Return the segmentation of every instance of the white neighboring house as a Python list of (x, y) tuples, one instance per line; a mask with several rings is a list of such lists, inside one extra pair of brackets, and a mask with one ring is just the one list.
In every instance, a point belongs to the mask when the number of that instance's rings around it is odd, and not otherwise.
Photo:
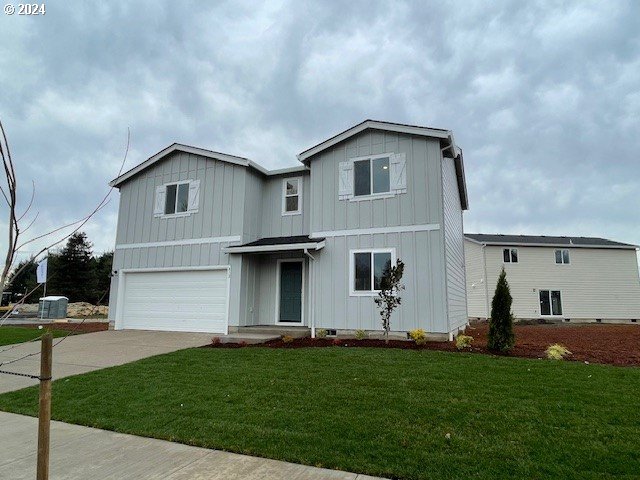
[(500, 271), (505, 268), (513, 299), (512, 310), (516, 319), (553, 319), (568, 322), (640, 322), (640, 282), (636, 252), (637, 246), (600, 238), (478, 234), (465, 234), (465, 253), (468, 306), (468, 314), (471, 319), (487, 319), (490, 315), (491, 303)]

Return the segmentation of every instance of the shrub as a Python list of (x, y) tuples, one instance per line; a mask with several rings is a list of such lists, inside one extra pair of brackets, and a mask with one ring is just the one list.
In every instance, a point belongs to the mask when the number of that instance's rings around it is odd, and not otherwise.
[(362, 340), (367, 338), (367, 334), (365, 330), (361, 329), (359, 329), (355, 331), (355, 338), (358, 340)]
[(389, 342), (390, 319), (393, 312), (401, 303), (401, 298), (398, 294), (405, 288), (401, 281), (404, 269), (404, 263), (398, 258), (394, 267), (388, 262), (384, 269), (380, 285), (380, 290), (377, 297), (373, 300), (379, 308), (385, 337), (385, 343)]
[(217, 345), (221, 344), (221, 338), (219, 337), (212, 337), (211, 342), (213, 345)]
[(567, 348), (560, 344), (551, 344), (546, 350), (546, 354), (548, 359), (555, 360), (563, 360), (567, 356), (572, 354)]
[(327, 335), (327, 330), (325, 329), (316, 329), (316, 337), (319, 338), (325, 338)]
[(489, 330), (487, 346), (490, 350), (501, 352), (507, 352), (511, 350), (515, 343), (515, 338), (513, 330), (513, 316), (511, 312), (512, 298), (506, 277), (506, 273), (503, 267), (500, 274), (492, 302), (491, 315), (489, 322)]
[(341, 346), (343, 344), (343, 340), (338, 338), (334, 338), (332, 342), (334, 346)]
[(456, 346), (458, 350), (461, 350), (465, 348), (470, 348), (474, 339), (473, 338), (472, 336), (464, 335), (461, 334), (456, 337)]
[(425, 344), (427, 340), (427, 336), (426, 332), (422, 329), (414, 329), (409, 332), (409, 335), (412, 340), (414, 340), (417, 345), (423, 345)]
[(283, 335), (282, 338), (283, 343), (284, 343), (288, 344), (293, 342), (294, 341), (294, 337), (289, 335)]

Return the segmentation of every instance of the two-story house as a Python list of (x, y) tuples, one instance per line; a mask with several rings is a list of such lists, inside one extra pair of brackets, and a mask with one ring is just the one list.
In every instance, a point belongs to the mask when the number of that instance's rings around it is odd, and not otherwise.
[(171, 145), (111, 182), (121, 192), (110, 302), (110, 317), (116, 328), (225, 333), (252, 326), (305, 326), (314, 334), (316, 328), (340, 331), (381, 330), (380, 316), (374, 303), (384, 269), (399, 258), (405, 263), (403, 301), (391, 320), (392, 332), (405, 332), (417, 328), (450, 337), (467, 324), (467, 314), (462, 211), (468, 208), (462, 153), (447, 130), (367, 120), (299, 154), (299, 166), (271, 171), (248, 159), (178, 144)]
[(490, 316), (491, 303), (501, 269), (505, 269), (513, 300), (512, 311), (517, 320), (541, 319), (571, 322), (640, 322), (640, 282), (636, 252), (637, 246), (600, 238), (485, 234), (465, 234), (465, 244), (468, 308), (470, 318), (485, 319)]

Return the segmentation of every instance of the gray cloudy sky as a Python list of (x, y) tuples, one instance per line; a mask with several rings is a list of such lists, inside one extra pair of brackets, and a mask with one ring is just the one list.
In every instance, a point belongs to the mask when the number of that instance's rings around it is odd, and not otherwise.
[[(591, 235), (640, 244), (640, 1), (566, 2), (370, 2), (178, 2), (66, 2), (48, 0), (44, 17), (0, 16), (0, 116), (7, 131), (26, 198), (30, 179), (36, 180), (40, 230), (80, 217), (97, 203), (116, 174), (123, 154), (127, 127), (131, 127), (132, 141), (127, 169), (175, 141), (244, 156), (271, 168), (295, 165), (298, 152), (368, 117), (451, 129), (464, 150), (471, 208), (465, 220), (468, 232)], [(97, 251), (113, 248), (118, 200), (117, 195), (86, 229)]]

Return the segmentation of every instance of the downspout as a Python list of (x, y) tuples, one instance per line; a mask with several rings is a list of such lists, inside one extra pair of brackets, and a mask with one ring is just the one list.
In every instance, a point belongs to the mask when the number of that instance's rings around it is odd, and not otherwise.
[(309, 278), (310, 306), (310, 316), (311, 338), (315, 338), (316, 335), (315, 320), (315, 258), (309, 253), (307, 248), (304, 248), (304, 254), (311, 260), (309, 263), (310, 267)]

